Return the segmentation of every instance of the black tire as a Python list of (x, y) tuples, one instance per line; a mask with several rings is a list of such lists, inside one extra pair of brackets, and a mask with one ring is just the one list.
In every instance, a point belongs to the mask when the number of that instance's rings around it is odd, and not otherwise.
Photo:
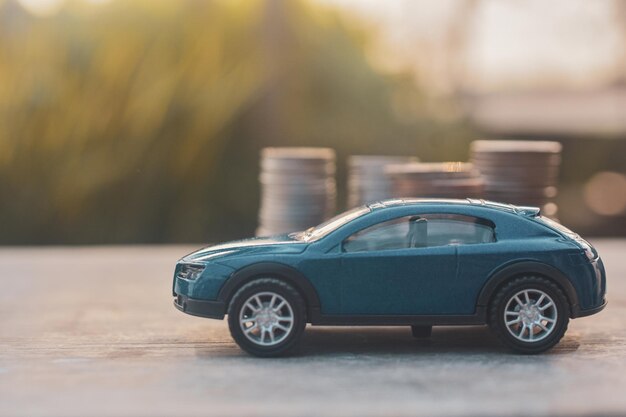
[(411, 326), (412, 336), (415, 338), (427, 338), (431, 336), (432, 332), (432, 326), (418, 325), (413, 325)]
[[(229, 303), (228, 312), (228, 320), (230, 332), (236, 343), (244, 350), (253, 355), (261, 357), (271, 357), (282, 356), (294, 351), (298, 344), (306, 325), (306, 305), (304, 300), (297, 290), (285, 282), (275, 278), (261, 278), (247, 283), (237, 291)], [(270, 294), (276, 294), (284, 299), (288, 305), (283, 307), (280, 314), (292, 315), (293, 322), (289, 331), (279, 334), (283, 339), (270, 346), (261, 345), (267, 340), (265, 330), (259, 335), (246, 336), (239, 317), (246, 317), (246, 311), (252, 311), (245, 304), (256, 295), (261, 295), (261, 300), (267, 300)], [(259, 328), (259, 321), (255, 321), (257, 314), (253, 318), (245, 319), (253, 322), (252, 326)], [(264, 301), (265, 308), (270, 309), (269, 302)], [(258, 306), (254, 301), (253, 305)], [(273, 343), (271, 340), (266, 343)], [(288, 321), (283, 323), (287, 325)]]
[[(557, 345), (565, 333), (569, 322), (570, 307), (567, 298), (559, 287), (550, 280), (539, 276), (523, 276), (512, 280), (501, 288), (492, 299), (489, 310), (489, 325), (503, 343), (515, 351), (526, 354), (537, 354), (548, 350)], [(513, 306), (520, 306), (515, 299), (516, 294), (520, 298), (524, 295), (530, 294), (531, 303), (526, 303), (525, 299), (521, 300), (527, 305), (538, 304), (541, 292), (547, 295), (540, 304), (547, 306), (545, 311), (540, 311), (539, 314), (552, 317), (553, 322), (541, 321), (542, 325), (549, 328), (549, 332), (533, 324), (528, 324), (527, 330), (522, 329), (525, 325), (523, 319), (527, 319), (531, 323), (533, 319), (523, 314), (512, 312), (505, 314), (505, 310), (511, 311)], [(507, 327), (506, 317), (510, 317), (509, 323), (517, 320), (518, 322)], [(531, 330), (533, 333), (532, 338), (540, 338), (534, 341), (522, 340), (531, 338)], [(514, 334), (519, 331), (519, 336)], [(553, 302), (551, 306), (549, 298)]]

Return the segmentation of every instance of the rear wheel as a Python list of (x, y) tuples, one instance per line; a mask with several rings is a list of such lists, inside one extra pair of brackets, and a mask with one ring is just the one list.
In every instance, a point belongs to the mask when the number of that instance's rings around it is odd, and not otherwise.
[(566, 331), (569, 320), (569, 305), (565, 296), (558, 286), (543, 277), (527, 276), (515, 279), (499, 290), (491, 303), (490, 310), (489, 324), (504, 343), (516, 351), (524, 353), (538, 353), (548, 350), (558, 343)]
[(267, 357), (284, 355), (293, 349), (298, 343), (306, 324), (305, 302), (299, 294), (292, 286), (280, 280), (268, 278), (255, 280), (243, 286), (234, 296), (229, 306), (228, 313), (229, 328), (233, 338), (241, 348), (253, 355)]

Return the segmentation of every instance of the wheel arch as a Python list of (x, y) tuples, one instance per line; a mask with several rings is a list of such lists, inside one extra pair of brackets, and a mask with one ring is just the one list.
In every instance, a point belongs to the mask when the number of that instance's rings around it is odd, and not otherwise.
[(301, 294), (306, 303), (307, 316), (309, 321), (313, 312), (319, 310), (320, 302), (317, 292), (309, 280), (300, 272), (294, 268), (284, 264), (273, 262), (261, 262), (244, 267), (234, 272), (228, 280), (223, 285), (218, 294), (217, 299), (223, 302), (227, 307), (236, 292), (244, 285), (256, 278), (267, 278), (271, 277), (281, 279), (290, 284)]
[(570, 311), (570, 317), (575, 317), (578, 310), (578, 297), (575, 288), (565, 274), (558, 269), (550, 265), (544, 263), (533, 261), (520, 261), (506, 266), (494, 272), (483, 287), (478, 297), (477, 307), (486, 312), (492, 299), (499, 289), (511, 280), (524, 275), (530, 275), (535, 274), (551, 280), (560, 287), (566, 296), (569, 303)]

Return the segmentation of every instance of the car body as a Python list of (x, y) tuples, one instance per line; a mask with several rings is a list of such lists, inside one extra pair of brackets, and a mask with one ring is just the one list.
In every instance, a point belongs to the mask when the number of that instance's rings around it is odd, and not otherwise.
[[(555, 222), (541, 216), (538, 208), (522, 207), (479, 200), (395, 199), (358, 207), (305, 232), (231, 242), (202, 249), (183, 257), (176, 266), (173, 285), (174, 303), (179, 310), (198, 316), (223, 319), (228, 312), (238, 291), (254, 280), (271, 279), (287, 286), (299, 297), (291, 303), (303, 303), (303, 316), (298, 321), (315, 325), (412, 325), (415, 334), (434, 325), (492, 324), (495, 319), (502, 328), (509, 326), (508, 344), (515, 349), (530, 353), (543, 351), (557, 343), (562, 334), (553, 340), (566, 319), (592, 315), (605, 307), (606, 277), (602, 261), (593, 247), (574, 233)], [(267, 356), (284, 353), (288, 347), (272, 347), (268, 336), (263, 334), (254, 339), (268, 345), (258, 352), (254, 344), (242, 347), (252, 353)], [(249, 301), (247, 313), (241, 312), (239, 319), (252, 321), (259, 308), (264, 307), (264, 318), (273, 312), (269, 298), (262, 302)], [(517, 295), (509, 293), (510, 302), (496, 318), (494, 298), (507, 289), (523, 291)], [(547, 311), (554, 309), (553, 319), (541, 316), (541, 302), (552, 303)], [(233, 319), (230, 330), (237, 332), (237, 321)], [(514, 317), (516, 324), (508, 325), (507, 317)], [(282, 290), (276, 286), (278, 292), (263, 292), (280, 296)], [(542, 332), (546, 333), (543, 342), (537, 340)], [(247, 330), (240, 322), (239, 330)]]

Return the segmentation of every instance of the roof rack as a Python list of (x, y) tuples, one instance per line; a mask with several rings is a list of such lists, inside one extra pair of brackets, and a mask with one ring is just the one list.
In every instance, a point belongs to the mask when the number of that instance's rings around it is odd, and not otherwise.
[(504, 203), (481, 199), (468, 198), (464, 199), (427, 198), (398, 198), (379, 201), (374, 203), (368, 204), (369, 209), (373, 209), (396, 206), (408, 204), (431, 203), (450, 204), (465, 204), (476, 205), (506, 211), (513, 213), (534, 217), (540, 215), (540, 208), (531, 206), (516, 206), (512, 204)]

